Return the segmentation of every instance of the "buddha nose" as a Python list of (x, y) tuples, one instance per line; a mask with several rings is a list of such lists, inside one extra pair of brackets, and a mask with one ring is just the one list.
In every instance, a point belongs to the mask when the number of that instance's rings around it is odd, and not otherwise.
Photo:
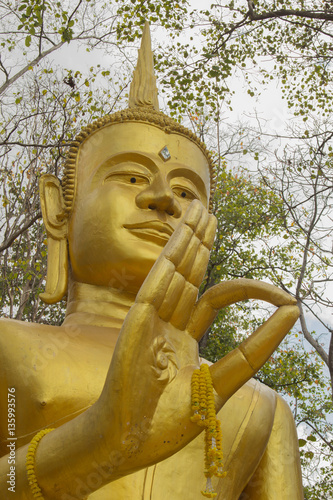
[(182, 212), (181, 207), (167, 181), (167, 180), (159, 176), (152, 181), (152, 182), (149, 186), (138, 194), (136, 198), (136, 203), (139, 208), (149, 209), (166, 212), (169, 215), (179, 218)]

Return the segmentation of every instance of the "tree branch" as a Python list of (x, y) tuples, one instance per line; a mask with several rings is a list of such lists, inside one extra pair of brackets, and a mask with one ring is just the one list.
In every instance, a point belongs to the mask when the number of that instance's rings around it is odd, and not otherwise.
[(14, 240), (22, 234), (30, 227), (39, 219), (43, 216), (42, 215), (39, 211), (32, 219), (28, 221), (18, 230), (11, 235), (0, 247), (0, 252), (4, 251), (5, 250), (10, 247)]
[(44, 58), (61, 47), (61, 46), (65, 44), (67, 42), (62, 41), (61, 42), (47, 50), (43, 52), (39, 55), (33, 60), (31, 61), (23, 68), (11, 78), (7, 79), (7, 80), (0, 88), (0, 95), (7, 90), (8, 87), (17, 80), (23, 75), (30, 69), (35, 66)]
[(312, 19), (317, 19), (322, 20), (333, 21), (333, 14), (326, 12), (321, 11), (319, 12), (282, 9), (276, 11), (259, 14), (252, 10), (249, 10), (249, 16), (252, 21), (261, 20), (276, 18), (286, 17), (290, 16), (297, 17)]
[(312, 346), (316, 351), (328, 367), (328, 356), (324, 349), (323, 348), (319, 343), (318, 341), (313, 338), (309, 331), (307, 327), (303, 309), (300, 301), (298, 301), (298, 305), (300, 310), (300, 321), (303, 334), (306, 339)]
[(332, 451), (333, 451), (333, 447), (331, 443), (325, 439), (325, 437), (313, 426), (314, 425), (308, 422), (310, 421), (306, 420), (302, 420), (300, 423), (304, 422), (307, 425), (312, 428), (315, 432), (325, 443), (330, 449)]

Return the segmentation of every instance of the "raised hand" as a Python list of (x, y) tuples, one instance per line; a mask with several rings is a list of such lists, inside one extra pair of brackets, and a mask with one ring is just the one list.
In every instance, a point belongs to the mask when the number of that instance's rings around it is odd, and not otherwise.
[[(205, 210), (200, 202), (193, 202), (184, 217), (160, 255), (137, 295), (136, 301), (126, 317), (115, 351), (101, 399), (111, 415), (116, 411), (120, 415), (119, 428), (120, 435), (129, 432), (133, 427), (144, 421), (153, 427), (163, 425), (163, 431), (159, 432), (156, 441), (151, 435), (154, 431), (149, 428), (145, 445), (149, 444), (148, 454), (151, 460), (155, 457), (151, 447), (163, 443), (164, 439), (174, 429), (176, 422), (171, 416), (174, 411), (178, 412), (177, 422), (188, 422), (189, 417), (190, 385), (191, 372), (199, 365), (197, 342), (185, 331), (197, 298), (198, 288), (204, 276), (216, 230), (216, 219)], [(175, 451), (175, 443), (168, 445), (161, 448), (155, 458), (161, 458)], [(184, 433), (180, 432), (178, 446), (186, 444)], [(145, 454), (142, 450), (140, 459), (144, 461)], [(173, 386), (172, 394), (168, 395), (168, 389)], [(181, 396), (181, 404), (175, 400)]]
[[(205, 274), (216, 227), (216, 219), (207, 213), (199, 201), (195, 201), (190, 206), (184, 217), (160, 255), (138, 293), (137, 298), (124, 323), (101, 398), (112, 416), (119, 415), (119, 436), (130, 435), (144, 420), (145, 424), (145, 436), (140, 438), (137, 452), (131, 455), (137, 466), (147, 465), (162, 459), (180, 449), (199, 432), (198, 427), (190, 423), (190, 382), (192, 373), (199, 365), (197, 342), (211, 324), (219, 309), (240, 300), (255, 298), (268, 301), (278, 306), (278, 310), (269, 320), (234, 351), (211, 367), (214, 386), (218, 394), (217, 407), (221, 407), (234, 392), (258, 371), (293, 325), (298, 316), (298, 309), (289, 295), (273, 286), (250, 280), (237, 280), (220, 284), (210, 290), (196, 303), (199, 286)], [(126, 453), (125, 447), (120, 436), (118, 446)], [(127, 454), (127, 463), (131, 460)]]

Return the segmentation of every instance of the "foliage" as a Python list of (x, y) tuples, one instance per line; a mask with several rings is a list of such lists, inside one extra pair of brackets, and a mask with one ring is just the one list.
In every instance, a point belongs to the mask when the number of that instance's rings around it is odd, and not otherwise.
[(240, 0), (232, 0), (226, 3), (219, 1), (214, 3), (209, 10), (192, 11), (189, 23), (193, 30), (196, 26), (202, 37), (202, 47), (198, 47), (194, 36), (185, 44), (179, 43), (171, 47), (167, 58), (161, 54), (159, 58), (160, 67), (164, 74), (164, 85), (172, 87), (174, 98), (169, 103), (174, 112), (184, 112), (186, 102), (194, 100), (196, 108), (201, 110), (207, 103), (216, 109), (216, 95), (227, 104), (231, 104), (230, 97), (233, 92), (230, 77), (236, 75), (244, 79), (249, 96), (259, 95), (262, 85), (278, 79), (282, 87), (283, 96), (296, 115), (301, 116), (306, 122), (309, 112), (320, 109), (323, 116), (328, 116), (331, 110), (332, 77), (331, 73), (333, 8), (330, 2), (323, 1), (285, 0), (256, 2)]
[[(281, 197), (285, 212), (283, 223), (286, 233), (286, 243), (281, 242), (279, 249), (275, 248), (280, 264), (279, 270), (273, 261), (272, 266), (275, 281), (286, 290), (292, 291), (297, 299), (301, 312), (301, 329), (306, 339), (316, 350), (329, 369), (330, 375), (333, 381), (333, 361), (329, 353), (329, 345), (332, 340), (332, 330), (326, 316), (321, 312), (321, 308), (331, 308), (333, 304), (328, 286), (333, 279), (332, 270), (332, 230), (330, 217), (333, 188), (331, 171), (332, 165), (332, 148), (329, 143), (328, 138), (330, 134), (324, 125), (317, 125), (316, 133), (299, 140), (297, 147), (285, 146), (282, 157), (278, 156), (275, 166), (261, 166), (260, 170), (264, 182), (273, 190), (276, 195)], [(312, 336), (306, 323), (305, 315), (307, 311), (311, 312), (325, 331), (329, 332), (331, 336), (322, 347), (318, 334)], [(293, 266), (285, 265), (280, 257), (285, 253), (286, 245), (293, 254)]]

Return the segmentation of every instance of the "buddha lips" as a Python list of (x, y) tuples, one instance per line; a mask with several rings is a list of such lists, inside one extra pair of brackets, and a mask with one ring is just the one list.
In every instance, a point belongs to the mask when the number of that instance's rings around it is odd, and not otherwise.
[(202, 492), (203, 496), (210, 498), (214, 498), (217, 494), (214, 490), (212, 484), (211, 479), (213, 475), (222, 478), (226, 476), (226, 472), (223, 472), (223, 467), (222, 438), (220, 421), (216, 418), (215, 403), (214, 398), (213, 385), (208, 365), (202, 364), (199, 369), (195, 370), (192, 375), (191, 389), (192, 393), (191, 405), (194, 413), (190, 420), (196, 423), (200, 426), (205, 427), (205, 475), (207, 479), (206, 488)]

